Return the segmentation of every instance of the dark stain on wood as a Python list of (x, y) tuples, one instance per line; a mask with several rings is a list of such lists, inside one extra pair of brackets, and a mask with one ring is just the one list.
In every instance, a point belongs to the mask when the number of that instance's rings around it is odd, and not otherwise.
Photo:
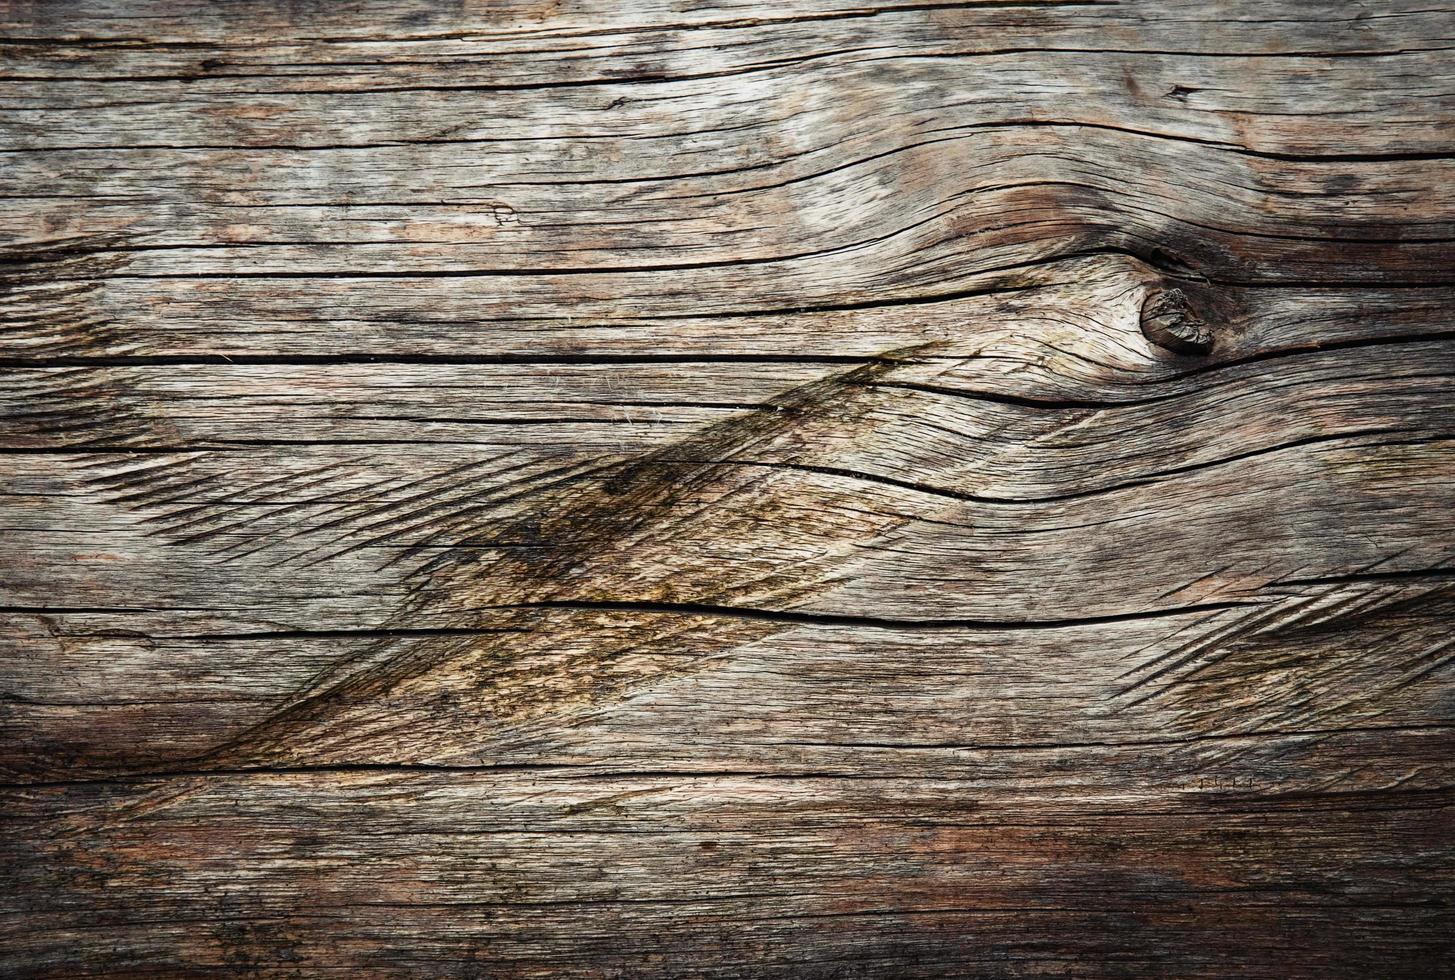
[[(804, 525), (792, 499), (773, 487), (774, 471), (734, 462), (810, 420), (830, 418), (839, 425), (856, 423), (855, 402), (866, 399), (864, 387), (916, 351), (899, 351), (790, 390), (752, 411), (700, 430), (641, 457), (572, 475), (528, 496), (518, 514), (481, 532), (456, 531), (456, 542), (414, 574), (409, 601), (383, 628), (405, 630), (423, 618), (447, 632), (481, 630), (481, 635), (391, 639), (364, 653), (361, 664), (340, 663), (278, 713), (207, 760), (219, 764), (255, 763), (278, 753), (295, 762), (328, 759), (331, 730), (355, 753), (361, 736), (382, 724), (390, 735), (375, 751), (408, 759), (415, 738), (477, 728), (493, 733), (506, 724), (622, 696), (630, 687), (659, 680), (719, 659), (733, 648), (785, 628), (774, 621), (735, 615), (738, 605), (750, 614), (760, 603), (787, 607), (817, 590), (834, 569), (819, 562), (794, 563), (779, 570), (751, 554), (777, 544), (774, 526), (803, 541), (869, 541), (893, 527), (895, 519), (866, 515), (817, 530)], [(407, 744), (394, 734), (405, 716), (415, 716)], [(712, 515), (704, 535), (691, 527), (704, 514)], [(734, 550), (742, 554), (739, 563), (713, 559)], [(428, 553), (431, 539), (410, 550)]]

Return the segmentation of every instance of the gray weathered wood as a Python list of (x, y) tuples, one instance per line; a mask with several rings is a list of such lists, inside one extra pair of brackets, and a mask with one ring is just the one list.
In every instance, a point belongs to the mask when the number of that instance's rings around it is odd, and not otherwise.
[(1438, 976), (1452, 963), (1455, 553), (1455, 13), (1426, 4), (778, 2), (232, 3), (99, 1), (0, 4), (0, 801), (5, 819), (0, 965), (14, 976)]

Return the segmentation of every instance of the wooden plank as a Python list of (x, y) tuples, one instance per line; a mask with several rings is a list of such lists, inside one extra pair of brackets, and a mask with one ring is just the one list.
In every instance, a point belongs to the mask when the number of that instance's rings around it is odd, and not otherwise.
[(1455, 366), (1453, 13), (1423, 4), (929, 2), (349, 4), (0, 3), (0, 858), (0, 969), (13, 976), (1438, 976), (1455, 957), (1451, 740), (1455, 727)]

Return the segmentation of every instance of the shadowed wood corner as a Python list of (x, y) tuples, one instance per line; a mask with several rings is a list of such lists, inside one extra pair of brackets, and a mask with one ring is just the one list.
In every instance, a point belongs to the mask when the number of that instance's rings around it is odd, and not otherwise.
[(847, 5), (837, 0), (270, 3), (0, 2), (0, 908), (0, 971), (15, 977), (1440, 977), (1455, 970), (1455, 324), (1455, 12), (1423, 4), (1054, 0)]

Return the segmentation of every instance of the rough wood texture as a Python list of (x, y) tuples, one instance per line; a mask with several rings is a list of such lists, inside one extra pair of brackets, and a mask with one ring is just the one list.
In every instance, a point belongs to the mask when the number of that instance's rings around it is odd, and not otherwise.
[(878, 2), (799, 0), (314, 3), (0, 2), (0, 860), (0, 970), (9, 976), (1421, 977), (1453, 974), (1455, 864), (1455, 13), (1425, 2)]

